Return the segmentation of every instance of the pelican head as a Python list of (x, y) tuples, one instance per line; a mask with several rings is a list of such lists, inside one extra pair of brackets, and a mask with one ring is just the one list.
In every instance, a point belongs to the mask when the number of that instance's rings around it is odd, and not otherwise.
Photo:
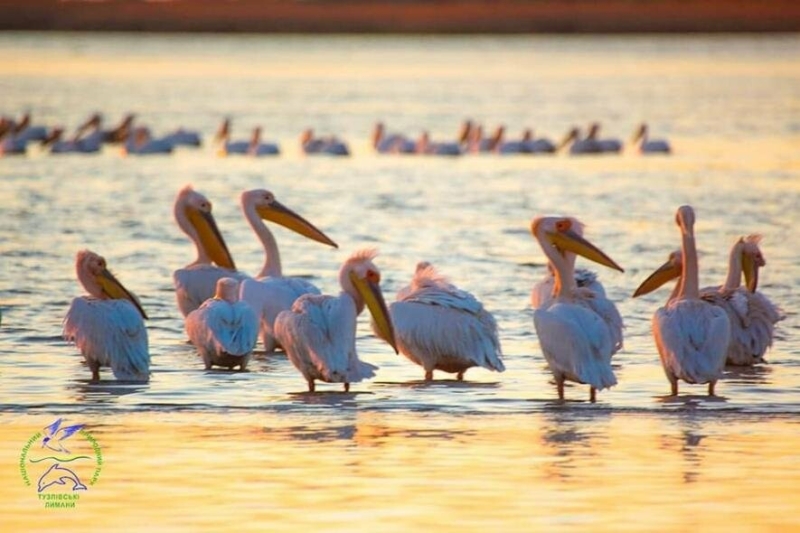
[(668, 260), (643, 281), (633, 294), (633, 297), (641, 296), (649, 293), (657, 289), (666, 283), (681, 276), (683, 266), (682, 253), (682, 249), (677, 249), (669, 254)]
[(583, 225), (577, 219), (570, 217), (535, 217), (531, 225), (531, 231), (535, 238), (541, 243), (542, 247), (551, 246), (562, 256), (568, 251), (575, 253), (600, 264), (624, 273), (624, 269), (598, 248), (582, 237)]
[(559, 151), (565, 147), (571, 142), (576, 140), (579, 138), (580, 132), (579, 128), (573, 126), (567, 133), (563, 140), (559, 144), (555, 150)]
[(254, 189), (241, 194), (241, 204), (245, 212), (251, 206), (261, 218), (281, 225), (297, 233), (315, 241), (338, 248), (337, 244), (320, 230), (304, 218), (276, 200), (272, 192), (262, 189)]
[(751, 292), (755, 292), (758, 284), (758, 277), (759, 269), (767, 264), (760, 250), (759, 245), (762, 238), (761, 235), (753, 234), (739, 240), (741, 251), (741, 263), (747, 289)]
[(369, 309), (381, 338), (385, 340), (392, 346), (396, 353), (399, 353), (395, 340), (394, 329), (380, 286), (380, 272), (373, 262), (374, 257), (378, 254), (375, 249), (365, 249), (354, 253), (344, 264), (340, 271), (339, 278), (342, 289), (354, 298), (358, 314), (362, 311), (365, 304)]
[(78, 279), (90, 295), (98, 299), (124, 299), (130, 301), (136, 308), (144, 319), (148, 318), (136, 297), (130, 292), (108, 271), (105, 259), (101, 256), (89, 250), (80, 250), (76, 256), (76, 270)]
[(592, 140), (596, 139), (599, 135), (599, 132), (601, 127), (600, 123), (596, 122), (594, 122), (590, 124), (587, 136), (587, 139), (592, 139)]
[(676, 213), (676, 223), (680, 228), (682, 233), (688, 235), (692, 235), (694, 230), (695, 215), (692, 206), (684, 205), (679, 207)]
[(377, 148), (384, 136), (385, 132), (385, 125), (381, 122), (377, 122), (374, 129), (373, 136), (373, 147)]
[(534, 140), (533, 139), (533, 132), (531, 128), (525, 128), (522, 135), (522, 140), (526, 142)]
[(303, 146), (307, 144), (313, 140), (313, 129), (309, 128), (307, 128), (301, 133), (300, 140), (301, 146)]
[(235, 270), (235, 265), (225, 242), (220, 233), (212, 213), (212, 204), (205, 196), (195, 190), (190, 186), (186, 186), (179, 192), (174, 205), (174, 214), (177, 222), (181, 229), (194, 240), (198, 248), (198, 259), (196, 263), (210, 261), (221, 267)]

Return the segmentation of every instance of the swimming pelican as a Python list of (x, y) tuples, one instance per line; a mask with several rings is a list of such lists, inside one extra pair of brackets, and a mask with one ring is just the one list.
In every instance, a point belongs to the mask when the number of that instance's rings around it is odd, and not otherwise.
[(245, 370), (257, 340), (258, 328), (258, 319), (250, 306), (238, 299), (239, 283), (236, 279), (224, 277), (218, 280), (214, 297), (205, 301), (199, 308), (191, 312), (186, 318), (185, 327), (190, 340), (198, 350), (204, 361), (206, 370), (211, 369), (212, 365), (226, 367), (231, 370), (238, 365), (241, 370)]
[(186, 185), (177, 195), (174, 206), (174, 216), (179, 227), (194, 242), (197, 252), (197, 258), (184, 268), (176, 270), (173, 275), (178, 307), (184, 317), (215, 294), (217, 280), (223, 277), (232, 277), (241, 280), (250, 276), (238, 272), (226, 244), (219, 231), (212, 213), (212, 204), (205, 196)]
[(64, 129), (56, 126), (41, 144), (42, 148), (49, 148), (50, 153), (54, 154), (75, 153), (96, 153), (100, 151), (102, 144), (102, 132), (96, 130), (83, 137), (80, 128), (70, 140), (62, 140)]
[(270, 155), (279, 155), (280, 150), (276, 143), (267, 143), (261, 141), (262, 128), (259, 126), (254, 128), (250, 139), (238, 141), (229, 141), (230, 129), (230, 123), (227, 118), (217, 135), (217, 137), (221, 145), (220, 151), (222, 155), (239, 154), (255, 156)]
[(125, 154), (134, 155), (169, 154), (173, 152), (173, 145), (169, 138), (156, 139), (152, 138), (149, 129), (145, 127), (136, 127), (133, 131), (128, 139), (125, 143), (123, 149)]
[(184, 129), (183, 127), (179, 127), (178, 129), (166, 135), (164, 140), (170, 143), (173, 147), (178, 146), (183, 146), (198, 147), (202, 146), (202, 139), (200, 133), (195, 131)]
[(429, 131), (423, 131), (415, 145), (415, 153), (422, 154), (452, 156), (459, 156), (462, 152), (461, 145), (456, 142), (435, 142), (430, 139)]
[[(707, 287), (700, 290), (700, 298), (725, 310), (730, 321), (731, 338), (726, 357), (726, 364), (737, 366), (750, 366), (764, 361), (764, 354), (772, 344), (775, 324), (784, 318), (780, 309), (771, 302), (763, 293), (757, 292), (758, 270), (766, 264), (759, 247), (761, 237), (757, 235), (750, 235), (738, 239), (731, 248), (729, 259), (729, 268), (725, 283), (721, 286)], [(634, 294), (634, 297), (649, 293), (668, 281), (680, 277), (682, 272), (682, 252), (679, 250), (670, 254), (668, 261), (643, 282)], [(743, 272), (745, 280), (745, 286), (740, 285)], [(670, 299), (677, 295), (678, 283)]]
[[(476, 365), (499, 373), (505, 370), (495, 319), (473, 295), (454, 286), (427, 262), (419, 262), (410, 284), (399, 292), (396, 301), (390, 304), (389, 308), (398, 348), (409, 360), (423, 367), (426, 381), (432, 380), (434, 369), (457, 374), (457, 380), (462, 380), (466, 370)], [(372, 322), (373, 330), (379, 337), (381, 333), (378, 322)]]
[(566, 257), (567, 252), (575, 253), (614, 269), (624, 271), (613, 260), (581, 236), (579, 232), (580, 222), (570, 217), (535, 217), (530, 229), (554, 268), (554, 286), (552, 302), (534, 311), (534, 324), (544, 356), (555, 378), (559, 399), (564, 400), (564, 381), (568, 380), (590, 385), (590, 401), (594, 403), (597, 391), (613, 386), (617, 382), (610, 363), (614, 348), (614, 343), (606, 323), (586, 302), (594, 296), (577, 287), (573, 270), (573, 263)]
[(338, 248), (338, 245), (305, 219), (276, 200), (272, 192), (261, 189), (242, 192), (241, 204), (245, 217), (262, 244), (265, 252), (264, 264), (256, 279), (246, 279), (241, 282), (240, 297), (252, 307), (259, 319), (260, 336), (268, 353), (273, 352), (277, 346), (274, 331), (275, 320), (280, 312), (291, 309), (295, 300), (303, 294), (320, 294), (319, 290), (308, 281), (294, 277), (283, 276), (280, 256), (277, 243), (273, 235), (262, 220), (272, 221), (315, 241)]
[(302, 152), (310, 155), (317, 154), (324, 154), (338, 156), (350, 156), (350, 151), (346, 143), (340, 140), (336, 136), (320, 137), (315, 137), (312, 129), (308, 128), (302, 132), (300, 140)]
[(73, 299), (63, 323), (63, 335), (67, 340), (75, 343), (92, 372), (92, 380), (99, 380), (99, 367), (110, 367), (116, 379), (127, 381), (148, 381), (150, 356), (148, 350), (148, 339), (143, 320), (148, 318), (137, 299), (108, 270), (104, 258), (88, 250), (77, 252), (76, 261), (77, 278), (90, 295)]
[(609, 138), (603, 139), (599, 138), (600, 124), (595, 122), (590, 125), (587, 138), (596, 142), (602, 153), (619, 153), (622, 149), (622, 143), (617, 139)]
[(372, 139), (374, 148), (377, 153), (388, 154), (403, 154), (414, 153), (415, 149), (415, 142), (401, 134), (387, 134), (383, 122), (378, 122), (375, 126)]
[(357, 317), (366, 305), (369, 309), (383, 338), (397, 351), (390, 314), (387, 310), (380, 287), (380, 273), (373, 261), (377, 251), (371, 250), (362, 250), (354, 253), (343, 265), (339, 274), (339, 280), (342, 291), (338, 296), (306, 294), (296, 300), (291, 310), (280, 313), (275, 321), (275, 334), (278, 341), (285, 349), (290, 360), (306, 379), (310, 391), (315, 391), (315, 379), (330, 383), (344, 383), (344, 390), (348, 392), (350, 383), (373, 377), (377, 367), (359, 360), (356, 350), (355, 339)]
[(557, 146), (556, 151), (560, 151), (568, 146), (570, 155), (577, 155), (602, 153), (602, 149), (596, 140), (587, 137), (582, 139), (580, 136), (580, 130), (576, 127), (572, 127), (563, 140)]
[[(708, 383), (708, 395), (713, 396), (716, 382), (721, 377), (731, 336), (730, 322), (725, 311), (700, 298), (698, 275), (698, 264), (694, 232), (695, 215), (691, 206), (682, 206), (677, 210), (676, 221), (682, 234), (682, 267), (681, 280), (676, 291), (664, 307), (657, 310), (653, 318), (653, 333), (665, 373), (671, 385), (671, 395), (678, 395), (678, 379), (695, 384)], [(642, 294), (640, 286), (636, 294)]]
[(667, 140), (660, 139), (649, 139), (648, 134), (648, 124), (642, 123), (636, 130), (633, 137), (632, 142), (637, 148), (640, 153), (645, 154), (667, 154), (671, 153), (671, 147)]

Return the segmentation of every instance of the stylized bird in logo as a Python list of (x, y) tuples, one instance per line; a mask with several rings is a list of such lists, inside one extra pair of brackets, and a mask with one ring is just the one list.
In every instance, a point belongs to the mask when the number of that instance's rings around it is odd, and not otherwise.
[(63, 419), (59, 418), (52, 424), (44, 428), (45, 436), (42, 441), (42, 446), (57, 452), (67, 453), (71, 453), (62, 443), (85, 426), (81, 424), (60, 428)]

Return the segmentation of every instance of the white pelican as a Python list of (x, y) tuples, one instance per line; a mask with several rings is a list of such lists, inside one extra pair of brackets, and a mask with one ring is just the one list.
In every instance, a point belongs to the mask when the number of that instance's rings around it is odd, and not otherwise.
[(600, 124), (596, 122), (590, 125), (587, 138), (596, 142), (602, 153), (619, 153), (622, 149), (622, 142), (617, 139), (609, 138), (603, 139), (599, 138)]
[(277, 346), (273, 330), (276, 317), (282, 311), (291, 309), (292, 305), (297, 298), (304, 294), (320, 294), (319, 290), (311, 283), (299, 278), (283, 276), (280, 256), (277, 243), (273, 235), (262, 220), (272, 221), (315, 241), (338, 248), (337, 244), (309, 222), (295, 212), (278, 202), (270, 191), (259, 189), (242, 192), (241, 204), (245, 217), (263, 246), (265, 254), (264, 264), (256, 279), (246, 279), (241, 282), (240, 297), (252, 307), (260, 321), (260, 334), (267, 353), (273, 352)]
[(573, 127), (567, 134), (563, 140), (557, 146), (556, 151), (560, 151), (569, 145), (569, 155), (595, 154), (602, 153), (602, 149), (596, 140), (588, 138), (580, 138), (580, 129)]
[(232, 277), (240, 280), (250, 276), (237, 272), (234, 262), (212, 215), (212, 204), (205, 196), (194, 190), (190, 186), (186, 186), (177, 195), (174, 206), (174, 216), (179, 227), (194, 242), (197, 252), (197, 258), (187, 266), (174, 272), (173, 276), (178, 307), (184, 317), (215, 294), (217, 280), (223, 277)]
[(281, 312), (275, 321), (275, 334), (278, 341), (284, 348), (290, 360), (306, 379), (310, 391), (315, 391), (315, 380), (333, 383), (344, 383), (344, 390), (349, 392), (349, 384), (372, 377), (377, 367), (359, 360), (356, 350), (355, 339), (357, 317), (366, 305), (369, 309), (383, 338), (397, 351), (391, 319), (386, 307), (380, 288), (380, 273), (372, 261), (376, 254), (375, 250), (363, 250), (355, 253), (343, 264), (339, 274), (339, 280), (342, 292), (337, 296), (307, 294), (297, 299), (290, 310)]
[(310, 155), (317, 154), (324, 154), (336, 156), (350, 156), (350, 151), (346, 143), (340, 140), (336, 136), (320, 137), (315, 137), (312, 129), (308, 128), (302, 132), (300, 139), (301, 148), (303, 152)]
[(373, 147), (377, 153), (388, 154), (403, 154), (414, 153), (415, 149), (415, 142), (403, 135), (394, 133), (388, 135), (384, 125), (381, 121), (375, 124), (372, 141)]
[(131, 155), (171, 154), (174, 147), (171, 141), (168, 137), (157, 139), (153, 138), (148, 128), (144, 127), (138, 127), (133, 130), (123, 146), (124, 154)]
[(531, 231), (554, 268), (554, 285), (552, 301), (534, 311), (534, 323), (541, 347), (549, 367), (555, 378), (559, 399), (564, 399), (564, 381), (568, 380), (590, 385), (590, 401), (595, 402), (596, 391), (613, 386), (617, 382), (610, 363), (614, 348), (614, 343), (608, 327), (601, 317), (585, 301), (594, 297), (577, 287), (572, 264), (565, 252), (573, 252), (611, 268), (623, 271), (614, 261), (582, 237), (577, 230), (581, 225), (576, 219), (569, 217), (537, 217), (532, 222)]
[(415, 145), (415, 153), (420, 154), (455, 156), (461, 155), (462, 151), (461, 145), (457, 142), (435, 142), (430, 139), (429, 131), (425, 130), (421, 134)]
[(64, 320), (63, 335), (67, 340), (75, 343), (92, 372), (92, 380), (99, 380), (99, 367), (110, 367), (116, 379), (127, 381), (148, 381), (150, 356), (148, 350), (148, 337), (143, 321), (147, 316), (135, 296), (126, 289), (108, 270), (104, 258), (88, 250), (77, 252), (76, 261), (77, 278), (90, 296), (74, 298)]
[(645, 154), (667, 154), (671, 153), (671, 147), (668, 141), (661, 139), (649, 139), (648, 134), (648, 124), (642, 123), (636, 130), (633, 137), (632, 142), (637, 148), (640, 153)]
[(207, 370), (214, 365), (232, 369), (237, 366), (244, 371), (257, 341), (258, 327), (258, 320), (252, 309), (247, 303), (238, 300), (239, 282), (235, 279), (226, 277), (218, 280), (214, 297), (205, 301), (199, 308), (191, 312), (186, 318), (185, 327), (190, 340), (197, 348), (204, 361)]
[(695, 384), (709, 383), (708, 394), (713, 397), (716, 381), (721, 377), (731, 336), (731, 329), (726, 311), (701, 299), (698, 278), (698, 262), (694, 234), (694, 212), (690, 206), (682, 206), (677, 210), (676, 221), (682, 234), (682, 273), (678, 289), (665, 306), (657, 310), (653, 318), (653, 333), (665, 373), (671, 385), (671, 395), (678, 395), (678, 379)]
[[(434, 369), (457, 374), (457, 379), (462, 380), (466, 370), (476, 365), (499, 373), (505, 370), (495, 319), (473, 295), (454, 286), (427, 262), (419, 262), (410, 284), (399, 292), (396, 301), (389, 305), (389, 309), (399, 351), (411, 361), (423, 367), (426, 381), (432, 380)], [(373, 322), (373, 331), (380, 337), (381, 333), (378, 322)]]
[(185, 146), (198, 147), (202, 146), (202, 138), (199, 132), (185, 129), (183, 127), (179, 127), (178, 129), (166, 135), (165, 140), (173, 146)]
[[(729, 319), (731, 328), (731, 341), (728, 348), (726, 359), (727, 364), (737, 366), (750, 366), (764, 361), (764, 354), (772, 344), (774, 328), (775, 324), (784, 318), (780, 309), (761, 293), (757, 292), (758, 270), (766, 264), (758, 245), (761, 239), (760, 235), (750, 235), (737, 240), (732, 247), (729, 257), (729, 268), (725, 283), (721, 286), (700, 289), (700, 298), (725, 310)], [(679, 250), (670, 254), (668, 261), (643, 282), (634, 294), (634, 297), (649, 293), (668, 281), (680, 277), (682, 272), (682, 252)], [(678, 284), (673, 292), (671, 299), (677, 295)], [(741, 285), (742, 274), (744, 274), (746, 286)]]

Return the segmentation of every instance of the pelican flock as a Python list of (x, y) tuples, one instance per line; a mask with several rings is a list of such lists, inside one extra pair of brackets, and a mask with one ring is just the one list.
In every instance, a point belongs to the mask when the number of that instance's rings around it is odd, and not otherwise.
[(148, 318), (136, 297), (122, 285), (108, 269), (104, 258), (89, 250), (81, 250), (76, 255), (76, 265), (77, 278), (89, 295), (73, 299), (63, 323), (63, 336), (78, 347), (92, 373), (92, 380), (100, 380), (99, 372), (101, 367), (110, 367), (117, 380), (148, 382), (150, 357), (148, 349), (148, 337), (143, 320)]

